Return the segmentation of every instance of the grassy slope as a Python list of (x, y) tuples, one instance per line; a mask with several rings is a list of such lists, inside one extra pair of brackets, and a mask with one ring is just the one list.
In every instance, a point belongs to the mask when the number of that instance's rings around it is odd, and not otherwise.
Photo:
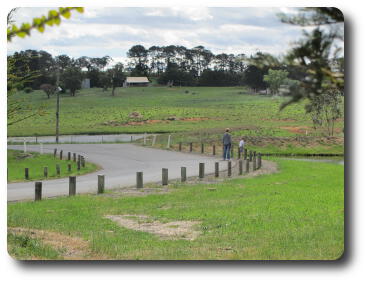
[[(36, 202), (13, 203), (8, 205), (8, 225), (13, 228), (18, 226), (49, 230), (80, 236), (90, 240), (91, 247), (94, 252), (112, 259), (323, 259), (337, 259), (343, 253), (344, 239), (344, 213), (343, 166), (339, 165), (285, 160), (279, 160), (280, 173), (248, 179), (236, 179), (217, 184), (203, 185), (173, 185), (171, 194), (149, 195), (142, 197), (126, 197), (114, 198), (106, 196), (83, 195), (72, 198), (59, 198)], [(178, 220), (198, 220), (203, 222), (198, 228), (203, 234), (193, 242), (182, 240), (161, 240), (154, 235), (125, 229), (102, 217), (107, 214), (145, 214), (161, 221)], [(217, 190), (208, 190), (209, 187)]]
[[(310, 118), (304, 114), (304, 105), (300, 104), (290, 106), (279, 113), (279, 105), (287, 98), (274, 98), (256, 95), (246, 95), (242, 87), (187, 87), (177, 88), (155, 87), (147, 88), (119, 88), (116, 92), (116, 96), (112, 97), (109, 92), (104, 92), (100, 89), (90, 89), (79, 92), (76, 97), (70, 97), (67, 93), (61, 96), (60, 129), (62, 134), (95, 133), (172, 132), (188, 131), (230, 127), (243, 127), (238, 135), (261, 136), (294, 136), (298, 134), (280, 127), (308, 127), (308, 133), (312, 132)], [(43, 116), (29, 119), (8, 128), (8, 136), (41, 135), (53, 135), (55, 122), (55, 97), (48, 99), (41, 91), (36, 91), (29, 94), (21, 93), (17, 94), (31, 104), (37, 105), (44, 104), (48, 113)], [(182, 118), (206, 117), (211, 119), (200, 121), (175, 121), (141, 125), (115, 126), (108, 122), (125, 123), (131, 121), (128, 116), (133, 110), (141, 113), (144, 119), (165, 119), (171, 116)], [(343, 128), (343, 121), (337, 123), (337, 128)]]
[[(48, 179), (63, 177), (71, 175), (80, 175), (95, 171), (98, 167), (95, 164), (87, 162), (85, 163), (85, 167), (81, 167), (80, 171), (77, 170), (77, 164), (74, 162), (55, 158), (50, 154), (41, 154), (34, 152), (24, 154), (22, 151), (12, 150), (8, 150), (7, 153), (8, 178), (8, 182), (15, 182), (26, 181), (24, 174), (24, 168), (29, 168), (29, 172), (30, 180), (40, 180), (44, 179), (44, 167), (48, 167)], [(56, 171), (56, 164), (59, 164), (61, 173), (60, 176), (57, 176)], [(70, 174), (68, 171), (68, 167), (66, 166), (70, 163), (72, 166), (72, 170)]]

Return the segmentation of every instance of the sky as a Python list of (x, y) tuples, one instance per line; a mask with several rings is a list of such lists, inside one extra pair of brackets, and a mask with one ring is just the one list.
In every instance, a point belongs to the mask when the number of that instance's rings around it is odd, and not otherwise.
[[(47, 51), (54, 56), (64, 54), (75, 58), (83, 56), (94, 57), (112, 56), (114, 63), (125, 61), (127, 51), (134, 45), (140, 44), (148, 48), (152, 46), (181, 45), (190, 48), (201, 45), (216, 54), (222, 53), (243, 54), (250, 55), (260, 51), (280, 55), (290, 48), (290, 44), (300, 39), (302, 35), (302, 28), (282, 23), (276, 15), (280, 12), (294, 13), (296, 9), (286, 8), (206, 7), (167, 7), (163, 8), (151, 7), (142, 7), (138, 8), (124, 7), (110, 8), (85, 7), (85, 11), (82, 15), (73, 10), (70, 20), (63, 19), (60, 26), (46, 27), (44, 34), (33, 30), (31, 37), (15, 38), (8, 44), (7, 54), (12, 54), (16, 51), (31, 49)], [(15, 23), (31, 22), (32, 18), (44, 15), (52, 8), (34, 8), (19, 8), (14, 15)]]

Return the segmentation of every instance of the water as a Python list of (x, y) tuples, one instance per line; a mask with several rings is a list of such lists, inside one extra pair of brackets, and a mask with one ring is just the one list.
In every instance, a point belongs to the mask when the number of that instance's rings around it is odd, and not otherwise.
[[(126, 142), (138, 140), (144, 137), (143, 133), (138, 135), (136, 134), (131, 135), (127, 134), (110, 134), (108, 135), (63, 135), (59, 136), (59, 143), (92, 143), (115, 142)], [(55, 136), (39, 136), (35, 137), (35, 136), (31, 137), (8, 137), (7, 142), (16, 142), (23, 143), (24, 141), (33, 143), (37, 142), (38, 143), (55, 143), (56, 141)]]

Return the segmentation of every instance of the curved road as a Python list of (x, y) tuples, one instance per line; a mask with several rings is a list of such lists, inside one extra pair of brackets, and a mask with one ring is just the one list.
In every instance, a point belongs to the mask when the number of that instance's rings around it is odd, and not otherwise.
[[(52, 153), (54, 148), (59, 150), (63, 150), (65, 157), (69, 151), (85, 156), (86, 160), (97, 164), (101, 166), (103, 170), (82, 176), (77, 176), (77, 181), (76, 188), (78, 193), (97, 192), (97, 174), (105, 174), (105, 188), (110, 189), (128, 186), (132, 186), (136, 184), (136, 172), (140, 171), (144, 172), (144, 183), (153, 182), (158, 182), (161, 180), (162, 168), (168, 168), (169, 172), (169, 179), (173, 179), (180, 178), (181, 166), (187, 167), (187, 177), (198, 175), (199, 162), (205, 162), (205, 173), (214, 173), (214, 162), (219, 161), (218, 157), (211, 157), (203, 155), (176, 152), (142, 147), (131, 144), (62, 144), (58, 145), (44, 145), (44, 153)], [(34, 199), (34, 182), (25, 182), (21, 183), (14, 183), (8, 184), (8, 191), (7, 200), (12, 201)], [(51, 180), (44, 180), (43, 183), (42, 193), (43, 197), (51, 197), (64, 195), (68, 195), (69, 186), (67, 178)], [(30, 145), (26, 147), (28, 151), (40, 151), (40, 146), (36, 145)], [(22, 150), (24, 146), (17, 146), (8, 146), (9, 149), (18, 149)], [(225, 169), (227, 164), (223, 160), (220, 164), (220, 170)]]

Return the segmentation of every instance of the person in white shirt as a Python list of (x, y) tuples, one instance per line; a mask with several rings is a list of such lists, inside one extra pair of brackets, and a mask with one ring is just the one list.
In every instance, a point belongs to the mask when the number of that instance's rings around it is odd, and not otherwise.
[(239, 144), (239, 148), (241, 155), (243, 151), (244, 153), (245, 142), (243, 136), (240, 140)]

